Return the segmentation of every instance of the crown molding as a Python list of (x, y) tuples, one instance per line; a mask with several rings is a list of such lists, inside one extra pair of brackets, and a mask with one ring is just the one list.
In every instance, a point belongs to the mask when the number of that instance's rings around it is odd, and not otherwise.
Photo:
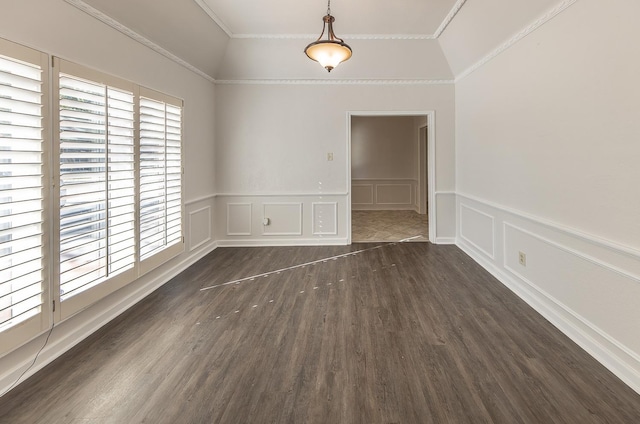
[[(348, 40), (428, 40), (435, 39), (434, 35), (424, 34), (341, 34), (341, 38)], [(234, 34), (229, 37), (235, 39), (277, 39), (316, 40), (319, 36), (316, 34)]]
[(84, 12), (132, 39), (180, 65), (210, 82), (214, 82), (214, 78), (165, 49), (138, 33), (129, 28), (112, 18), (81, 0), (64, 0), (69, 4)]
[[(458, 0), (444, 19), (434, 34), (341, 34), (342, 38), (352, 40), (424, 40), (437, 39), (455, 17), (467, 0)], [(209, 7), (205, 0), (194, 0), (229, 37), (234, 39), (317, 39), (317, 34), (260, 34), (244, 33), (234, 34), (221, 18)]]
[(204, 0), (194, 0), (216, 24), (231, 38), (233, 38), (233, 35), (231, 31), (221, 18), (214, 12)]
[(563, 0), (563, 1), (516, 34), (510, 39), (495, 49), (455, 77), (455, 82), (457, 83), (508, 49), (519, 41), (545, 24), (578, 1), (579, 0)]
[(445, 18), (441, 24), (437, 29), (432, 38), (439, 38), (440, 36), (448, 26), (455, 17), (462, 7), (465, 4), (466, 0), (458, 0)]
[(245, 79), (243, 80), (215, 80), (215, 85), (445, 85), (454, 84), (455, 80), (402, 79)]

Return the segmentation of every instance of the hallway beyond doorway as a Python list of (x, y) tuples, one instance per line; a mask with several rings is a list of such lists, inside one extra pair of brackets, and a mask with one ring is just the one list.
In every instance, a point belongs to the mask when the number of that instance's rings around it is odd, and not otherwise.
[(357, 211), (352, 211), (352, 242), (387, 242), (398, 241), (413, 237), (417, 237), (409, 241), (420, 242), (426, 242), (429, 240), (428, 235), (428, 214), (421, 215), (414, 211), (407, 210)]

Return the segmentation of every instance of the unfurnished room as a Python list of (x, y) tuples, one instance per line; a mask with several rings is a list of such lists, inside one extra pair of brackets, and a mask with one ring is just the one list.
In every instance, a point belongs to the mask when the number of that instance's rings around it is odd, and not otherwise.
[(0, 424), (196, 423), (453, 424), (640, 423), (640, 25), (640, 2), (633, 0), (271, 0), (0, 0)]

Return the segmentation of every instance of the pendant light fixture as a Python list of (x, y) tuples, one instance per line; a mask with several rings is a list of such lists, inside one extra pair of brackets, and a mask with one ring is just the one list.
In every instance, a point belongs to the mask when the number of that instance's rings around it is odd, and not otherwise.
[[(331, 15), (330, 6), (330, 0), (328, 0), (327, 15), (323, 17), (323, 29), (317, 41), (310, 43), (305, 49), (306, 55), (311, 59), (318, 62), (329, 72), (342, 62), (348, 60), (352, 55), (352, 50), (343, 40), (335, 36), (333, 29), (333, 23), (336, 19)], [(323, 40), (322, 38), (326, 31), (328, 37)]]

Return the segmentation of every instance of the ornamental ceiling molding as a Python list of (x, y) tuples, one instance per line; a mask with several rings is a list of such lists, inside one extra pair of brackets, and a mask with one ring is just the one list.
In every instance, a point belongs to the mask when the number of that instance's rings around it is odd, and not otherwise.
[[(124, 25), (81, 0), (64, 0), (69, 4), (84, 12), (152, 50), (173, 61), (210, 82), (223, 85), (240, 84), (304, 84), (311, 85), (330, 84), (357, 85), (433, 85), (454, 84), (462, 80), (528, 35), (533, 32), (577, 2), (579, 0), (564, 0), (504, 43), (462, 72), (452, 80), (370, 79), (319, 80), (309, 79), (216, 80), (209, 75)], [(350, 35), (349, 38), (375, 40), (394, 39), (398, 40), (407, 39), (437, 39), (453, 20), (467, 0), (458, 0), (444, 20), (434, 35)], [(201, 0), (194, 0), (230, 38), (252, 38), (283, 39), (292, 38), (299, 39), (316, 38), (307, 34), (272, 35), (240, 34), (234, 35), (219, 17)]]
[[(342, 34), (342, 38), (352, 40), (424, 40), (437, 39), (451, 22), (467, 0), (458, 0), (444, 19), (434, 34)], [(224, 22), (208, 5), (204, 0), (194, 0), (221, 29), (232, 39), (316, 39), (318, 34), (234, 34)]]
[(202, 8), (205, 13), (231, 38), (233, 38), (233, 34), (229, 28), (224, 22), (209, 6), (205, 1), (201, 0), (194, 0), (196, 4)]
[(459, 82), (484, 65), (511, 47), (519, 41), (539, 28), (557, 16), (565, 10), (577, 2), (579, 0), (565, 0), (545, 13), (536, 20), (516, 34), (511, 38), (455, 77), (455, 83)]
[(64, 0), (69, 4), (84, 12), (132, 39), (180, 65), (210, 82), (215, 82), (214, 78), (192, 65), (165, 49), (145, 37), (91, 6), (81, 0)]
[[(420, 34), (341, 34), (341, 38), (352, 40), (429, 40), (436, 39), (436, 37), (432, 35)], [(234, 34), (229, 38), (236, 39), (285, 39), (308, 40), (314, 40), (318, 38), (318, 34)]]
[(441, 35), (451, 22), (460, 10), (467, 0), (458, 0), (449, 13), (445, 18), (441, 24), (437, 29), (433, 36), (436, 40)]
[(420, 79), (245, 79), (241, 80), (215, 80), (215, 85), (445, 85), (454, 84), (456, 80), (450, 80), (442, 79), (438, 80)]

